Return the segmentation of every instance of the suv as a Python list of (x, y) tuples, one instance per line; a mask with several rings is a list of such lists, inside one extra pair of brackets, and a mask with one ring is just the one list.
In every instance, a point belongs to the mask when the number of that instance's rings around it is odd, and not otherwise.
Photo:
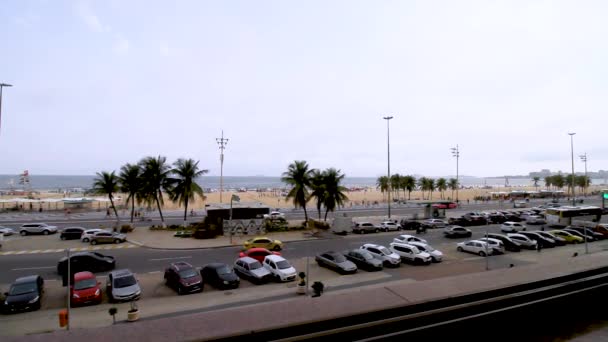
[(60, 239), (63, 240), (80, 239), (85, 229), (80, 227), (71, 227), (63, 229), (63, 230), (60, 235)]
[(420, 251), (417, 247), (409, 244), (399, 243), (392, 242), (390, 245), (389, 249), (393, 252), (399, 255), (403, 261), (410, 262), (414, 264), (419, 264), (428, 265), (431, 263), (432, 259), (429, 253), (424, 252)]
[(293, 281), (296, 279), (296, 270), (287, 260), (280, 256), (274, 255), (269, 255), (264, 258), (263, 266), (272, 274), (274, 278), (282, 282)]
[(101, 231), (96, 233), (90, 238), (90, 243), (91, 245), (95, 245), (101, 243), (116, 243), (116, 244), (127, 241), (126, 240), (126, 236), (125, 234), (109, 232), (105, 231)]
[(443, 228), (447, 226), (447, 225), (446, 221), (439, 219), (428, 219), (422, 222), (423, 227), (424, 226), (430, 228)]
[(394, 222), (390, 221), (383, 221), (380, 226), (380, 229), (386, 232), (391, 231), (399, 231), (402, 229), (400, 225)]
[(135, 276), (129, 269), (123, 269), (110, 272), (107, 277), (106, 288), (106, 292), (111, 302), (128, 301), (138, 300), (141, 295), (141, 289)]
[(180, 296), (181, 295), (186, 293), (203, 292), (203, 287), (202, 278), (198, 270), (196, 269), (190, 264), (186, 262), (174, 262), (164, 271), (164, 278), (167, 286), (174, 288)]
[(24, 224), (21, 226), (19, 231), (20, 235), (25, 236), (29, 234), (41, 234), (46, 235), (57, 232), (57, 227), (55, 226), (50, 226), (45, 223), (32, 223), (28, 224)]
[(383, 246), (374, 244), (365, 244), (359, 248), (365, 250), (371, 254), (376, 258), (382, 261), (384, 265), (394, 267), (399, 267), (401, 262), (401, 257), (397, 254), (391, 251), (387, 248)]
[(354, 227), (353, 228), (353, 233), (361, 233), (359, 234), (366, 233), (371, 233), (376, 232), (376, 233), (380, 231), (380, 229), (371, 223), (367, 222), (362, 222), (360, 223), (356, 223)]
[(443, 233), (446, 238), (455, 238), (466, 237), (470, 237), (472, 236), (472, 232), (468, 229), (463, 227), (457, 226), (453, 226), (445, 229)]

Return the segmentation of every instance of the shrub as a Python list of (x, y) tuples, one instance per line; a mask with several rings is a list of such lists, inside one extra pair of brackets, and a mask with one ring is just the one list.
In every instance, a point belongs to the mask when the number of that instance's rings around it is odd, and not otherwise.
[(128, 225), (122, 225), (120, 231), (122, 233), (128, 233), (133, 231), (134, 229), (134, 227), (130, 225), (126, 224)]

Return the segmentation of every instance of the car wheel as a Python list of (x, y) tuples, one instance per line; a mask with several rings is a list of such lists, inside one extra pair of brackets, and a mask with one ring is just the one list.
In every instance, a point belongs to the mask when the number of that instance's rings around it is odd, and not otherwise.
[(178, 286), (177, 289), (178, 296), (179, 295), (183, 295), (184, 293), (182, 286)]
[(486, 256), (485, 252), (481, 251), (479, 251), (478, 255), (482, 257)]
[(26, 236), (27, 235), (27, 231), (23, 230), (24, 231), (20, 231), (20, 235), (22, 236)]
[(97, 243), (97, 241), (96, 240), (92, 240), (90, 243), (92, 244), (90, 245), (96, 245)]
[(275, 245), (272, 250), (275, 251), (280, 251), (281, 249), (282, 248), (278, 245)]
[(116, 239), (113, 241), (117, 244), (121, 243), (121, 240), (120, 239)]
[(463, 248), (459, 246), (458, 248), (457, 246), (457, 251), (459, 252), (463, 252)]
[(61, 241), (62, 240), (66, 240), (66, 237), (64, 236), (60, 236)]
[(86, 242), (84, 243), (89, 242), (89, 239), (88, 238), (84, 238), (83, 240), (82, 238), (82, 242)]
[(469, 233), (465, 236), (470, 237), (472, 236), (472, 233)]
[(375, 233), (379, 233), (381, 231), (379, 229), (375, 229)]
[(43, 235), (48, 235), (49, 233), (49, 231), (48, 230), (44, 230), (43, 233)]

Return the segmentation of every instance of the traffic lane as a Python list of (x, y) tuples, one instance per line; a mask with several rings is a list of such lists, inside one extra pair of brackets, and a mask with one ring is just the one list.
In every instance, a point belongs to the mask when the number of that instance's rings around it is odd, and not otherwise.
[[(66, 227), (82, 227), (87, 229), (100, 228), (100, 226), (106, 228), (111, 227), (116, 224), (116, 219), (70, 219), (66, 220), (65, 218), (59, 219), (49, 219), (43, 220), (32, 218), (33, 219), (8, 221), (2, 221), (0, 225), (11, 228), (18, 231), (18, 228), (23, 224), (35, 222), (44, 222), (50, 225), (57, 226), (59, 230), (60, 230)], [(160, 218), (151, 218), (153, 219), (142, 221), (134, 221), (133, 225), (137, 227), (147, 227), (153, 224), (157, 225), (162, 223)], [(165, 218), (165, 224), (169, 225), (172, 224), (182, 224), (184, 218), (172, 217), (170, 218)], [(130, 220), (121, 220), (119, 224), (131, 224)], [(197, 222), (202, 220), (202, 217), (196, 220)], [(188, 221), (192, 222), (195, 220), (191, 219)]]

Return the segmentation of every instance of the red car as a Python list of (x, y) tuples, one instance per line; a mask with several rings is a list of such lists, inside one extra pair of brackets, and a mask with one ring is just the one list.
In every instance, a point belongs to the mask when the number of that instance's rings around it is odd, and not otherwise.
[(97, 280), (93, 273), (86, 271), (74, 274), (74, 282), (71, 286), (71, 305), (93, 304), (100, 304), (102, 300), (102, 293), (100, 288), (100, 284)]
[(457, 204), (453, 202), (448, 202), (450, 203), (437, 203), (432, 205), (433, 208), (444, 209), (452, 209), (457, 207)]
[(269, 251), (268, 249), (264, 248), (251, 248), (247, 250), (239, 253), (239, 258), (246, 257), (250, 257), (254, 259), (255, 259), (261, 263), (263, 263), (264, 259), (267, 255), (276, 255), (280, 256), (282, 254), (279, 252)]

